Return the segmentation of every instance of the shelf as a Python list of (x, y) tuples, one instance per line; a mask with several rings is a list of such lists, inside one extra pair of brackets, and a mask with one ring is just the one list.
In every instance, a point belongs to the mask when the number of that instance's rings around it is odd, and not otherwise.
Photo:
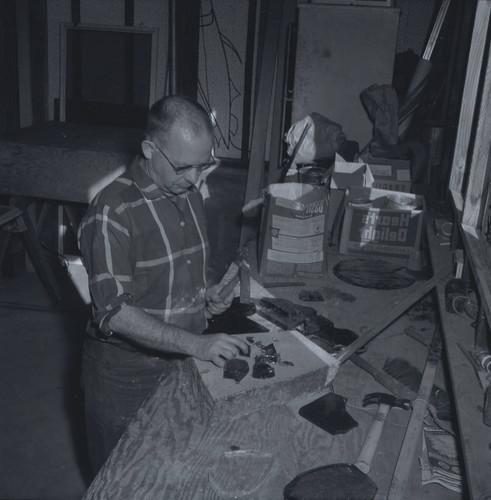
[[(491, 495), (491, 483), (490, 479), (491, 463), (491, 427), (487, 427), (482, 420), (482, 409), (484, 397), (484, 392), (470, 362), (463, 352), (460, 346), (467, 350), (472, 349), (474, 342), (474, 329), (470, 320), (446, 311), (445, 304), (445, 285), (452, 276), (452, 254), (448, 245), (448, 241), (436, 236), (434, 228), (434, 219), (428, 216), (427, 225), (427, 237), (434, 274), (444, 267), (449, 269), (449, 275), (447, 279), (436, 287), (438, 303), (442, 329), (458, 422), (462, 451), (464, 457), (467, 486), (471, 498), (485, 498)], [(472, 256), (471, 268), (478, 271), (479, 276), (475, 276), (476, 281), (480, 279), (479, 294), (489, 278), (489, 272), (479, 273), (482, 263), (479, 259), (479, 253), (474, 250), (468, 256)], [(469, 238), (466, 245), (472, 244), (472, 238)]]

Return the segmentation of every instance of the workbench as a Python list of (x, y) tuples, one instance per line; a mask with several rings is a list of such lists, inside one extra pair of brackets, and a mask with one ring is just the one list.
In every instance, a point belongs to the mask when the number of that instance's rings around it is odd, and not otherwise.
[[(351, 362), (342, 363), (332, 383), (332, 390), (347, 398), (347, 411), (359, 425), (345, 434), (330, 435), (298, 415), (299, 408), (329, 391), (302, 395), (283, 404), (270, 404), (246, 414), (225, 418), (204, 402), (203, 389), (192, 358), (177, 364), (174, 376), (161, 382), (143, 405), (85, 495), (85, 499), (117, 498), (205, 499), (234, 498), (217, 492), (216, 480), (231, 473), (226, 461), (235, 455), (254, 454), (258, 462), (254, 484), (258, 487), (246, 498), (282, 500), (284, 486), (298, 474), (315, 467), (335, 463), (354, 463), (376, 413), (376, 408), (362, 408), (362, 399), (369, 392), (389, 392)], [(417, 281), (408, 288), (396, 290), (373, 290), (350, 285), (337, 278), (332, 271), (334, 264), (348, 257), (339, 255), (333, 250), (328, 257), (328, 273), (325, 278), (303, 280), (306, 286), (271, 288), (269, 292), (297, 303), (300, 289), (315, 288), (323, 291), (325, 302), (304, 302), (332, 320), (336, 327), (350, 329), (361, 335), (406, 300), (408, 295), (423, 285), (425, 280)], [(386, 497), (410, 413), (394, 409), (389, 413), (370, 474), (378, 487), (377, 499)], [(363, 355), (368, 361), (381, 364), (386, 357), (402, 356), (410, 358), (414, 363), (425, 360), (427, 347), (404, 335), (404, 327), (413, 320), (404, 315), (369, 343), (368, 351)], [(415, 456), (407, 489), (407, 498), (427, 498), (458, 499), (459, 495), (436, 485), (421, 486), (421, 472)], [(436, 326), (421, 318), (417, 323), (417, 327), (432, 334)], [(275, 280), (258, 276), (252, 269), (253, 283), (258, 283), (260, 292), (262, 282)], [(272, 330), (280, 338), (285, 332), (270, 324)], [(254, 301), (258, 298), (257, 291), (252, 294)]]
[(143, 135), (141, 130), (78, 124), (63, 122), (45, 122), (45, 123), (22, 129), (0, 140), (0, 195), (27, 197), (37, 199), (53, 200), (60, 203), (88, 203), (100, 188), (122, 172), (121, 167), (128, 164), (138, 152)]
[[(38, 272), (48, 292), (56, 304), (60, 299), (60, 293), (56, 278), (42, 254), (38, 236), (46, 219), (47, 210), (51, 205), (55, 205), (58, 253), (64, 253), (64, 227), (69, 226), (76, 235), (78, 221), (73, 212), (73, 207), (80, 206), (85, 207), (100, 189), (122, 173), (138, 152), (143, 135), (142, 130), (58, 122), (46, 122), (30, 127), (24, 128), (0, 140), (0, 195), (9, 201), (3, 202), (19, 209), (29, 217), (29, 237), (35, 241), (37, 256), (33, 256), (33, 261), (43, 262), (37, 266)], [(68, 224), (63, 223), (68, 218)]]

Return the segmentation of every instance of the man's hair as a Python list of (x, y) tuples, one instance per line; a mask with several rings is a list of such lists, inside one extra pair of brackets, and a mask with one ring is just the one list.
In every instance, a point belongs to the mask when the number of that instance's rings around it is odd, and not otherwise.
[(154, 103), (151, 107), (148, 113), (146, 133), (146, 138), (154, 138), (157, 134), (164, 142), (173, 124), (178, 123), (187, 127), (196, 134), (205, 132), (213, 133), (213, 128), (210, 116), (202, 105), (193, 99), (186, 96), (175, 95), (165, 97)]

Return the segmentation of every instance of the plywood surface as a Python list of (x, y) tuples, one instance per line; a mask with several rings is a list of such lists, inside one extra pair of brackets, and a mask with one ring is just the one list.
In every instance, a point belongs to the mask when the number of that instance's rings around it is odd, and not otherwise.
[[(257, 477), (254, 483), (259, 486), (248, 498), (282, 500), (284, 486), (301, 472), (327, 464), (355, 462), (376, 412), (376, 407), (363, 408), (363, 396), (372, 392), (388, 392), (365, 372), (350, 362), (341, 365), (332, 383), (335, 392), (346, 398), (346, 410), (359, 424), (346, 434), (331, 435), (299, 416), (299, 408), (327, 392), (323, 389), (314, 394), (305, 394), (279, 404), (261, 404), (259, 408), (232, 416), (210, 397), (210, 391), (204, 382), (207, 373), (199, 373), (196, 361), (189, 359), (177, 364), (170, 377), (163, 379), (145, 403), (85, 495), (85, 499), (127, 498), (142, 499), (166, 498), (184, 500), (217, 500), (221, 498), (215, 482), (225, 480), (224, 474), (217, 473), (224, 461), (236, 452), (261, 457), (271, 457), (271, 464), (263, 467), (268, 471), (266, 477)], [(261, 278), (250, 283), (254, 300), (264, 295), (280, 295), (298, 302), (298, 293), (303, 288), (318, 288), (323, 290), (325, 302), (310, 304), (335, 322), (336, 326), (350, 328), (360, 333), (407, 295), (409, 289), (390, 291), (369, 290), (346, 284), (333, 275), (332, 266), (341, 258), (333, 252), (329, 262), (329, 272), (324, 279), (306, 281), (305, 286), (265, 289), (261, 283), (265, 281), (287, 281), (283, 278)], [(369, 475), (379, 487), (377, 500), (385, 499), (410, 413), (395, 409), (389, 413)], [(410, 355), (425, 362), (427, 348), (403, 334), (402, 318), (370, 343), (366, 358), (381, 365), (386, 357)], [(420, 466), (417, 455), (414, 459), (406, 498), (457, 500), (460, 496), (437, 485), (421, 486)], [(209, 366), (209, 386), (213, 384), (212, 369), (218, 377), (214, 381), (222, 383), (220, 370)], [(233, 382), (227, 389), (233, 394), (243, 390)], [(224, 393), (213, 387), (214, 399), (221, 400)], [(263, 337), (264, 341), (286, 333), (271, 330), (271, 336)], [(285, 348), (282, 359), (286, 360), (296, 355)], [(234, 464), (227, 462), (228, 471), (233, 474)], [(237, 475), (240, 468), (241, 458), (235, 466)], [(251, 466), (252, 473), (260, 467)]]
[[(294, 332), (277, 330), (277, 331), (236, 336), (251, 344), (250, 358), (239, 357), (249, 363), (249, 373), (238, 383), (231, 379), (224, 378), (223, 369), (210, 363), (194, 359), (196, 365), (204, 386), (208, 390), (211, 402), (222, 415), (236, 416), (250, 412), (271, 404), (286, 403), (298, 398), (327, 389), (329, 383), (333, 380), (339, 365), (335, 359), (326, 353), (323, 357), (316, 353), (317, 347), (307, 339), (301, 340), (301, 334)], [(253, 378), (253, 368), (255, 357), (263, 354), (257, 343), (265, 346), (273, 344), (282, 361), (273, 365), (275, 374), (273, 378), (261, 379)], [(254, 343), (250, 343), (247, 339), (252, 337)], [(331, 359), (327, 360), (328, 355)]]
[[(470, 318), (466, 318), (447, 312), (445, 306), (445, 282), (437, 287), (438, 303), (441, 317), (443, 338), (448, 360), (448, 366), (452, 382), (453, 391), (467, 478), (468, 489), (472, 498), (488, 498), (491, 494), (491, 484), (489, 480), (489, 472), (491, 468), (491, 456), (489, 448), (491, 441), (491, 428), (486, 426), (482, 420), (482, 410), (484, 399), (484, 391), (480, 384), (469, 360), (461, 350), (473, 350), (474, 340), (474, 327)], [(452, 268), (452, 255), (447, 246), (439, 245), (445, 240), (435, 235), (430, 218), (427, 228), (433, 263), (436, 267), (445, 266)], [(482, 284), (489, 275), (489, 270), (482, 266), (476, 266), (475, 259), (478, 254), (477, 248), (469, 247), (470, 237), (464, 235), (466, 249), (473, 258), (473, 269), (479, 284), (479, 294), (484, 297)]]
[(0, 194), (43, 198), (69, 202), (88, 203), (101, 187), (122, 173), (124, 166), (131, 162), (138, 150), (142, 132), (135, 130), (48, 123), (43, 126), (28, 128), (0, 141)]

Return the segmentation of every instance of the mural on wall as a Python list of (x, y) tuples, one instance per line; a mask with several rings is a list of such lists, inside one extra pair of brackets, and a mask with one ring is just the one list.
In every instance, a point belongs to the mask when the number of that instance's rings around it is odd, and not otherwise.
[(241, 152), (244, 79), (244, 62), (246, 49), (247, 29), (247, 16), (248, 2), (240, 1), (233, 2), (221, 0), (202, 0), (201, 5), (200, 32), (200, 45), (198, 95), (200, 102), (209, 110), (215, 110), (216, 116), (215, 143), (215, 154), (220, 157), (235, 158), (240, 158)]

